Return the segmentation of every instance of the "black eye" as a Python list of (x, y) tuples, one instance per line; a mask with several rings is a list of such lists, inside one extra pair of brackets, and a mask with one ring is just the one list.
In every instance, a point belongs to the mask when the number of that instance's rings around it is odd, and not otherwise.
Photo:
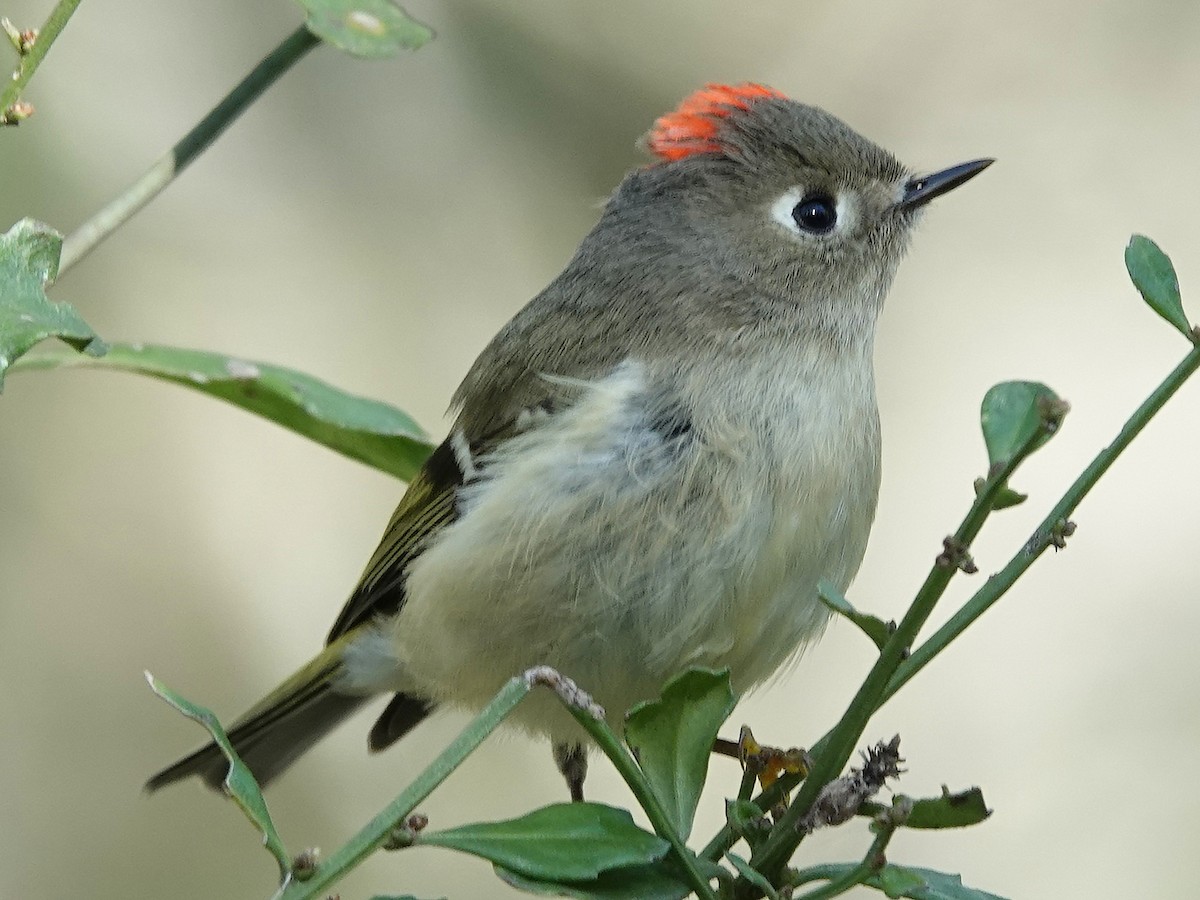
[(824, 234), (833, 229), (837, 220), (836, 205), (832, 198), (822, 195), (813, 195), (805, 198), (795, 205), (792, 211), (793, 218), (797, 226), (803, 231), (816, 234)]

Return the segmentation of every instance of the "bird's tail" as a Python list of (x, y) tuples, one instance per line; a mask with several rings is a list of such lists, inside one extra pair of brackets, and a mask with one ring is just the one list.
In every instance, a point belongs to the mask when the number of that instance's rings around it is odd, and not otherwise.
[[(345, 641), (336, 641), (280, 685), (227, 729), (231, 743), (261, 785), (265, 785), (371, 697), (337, 692), (333, 687), (343, 667), (342, 657)], [(199, 775), (208, 786), (220, 790), (228, 770), (227, 760), (214, 742), (158, 772), (146, 784), (146, 790), (153, 791), (193, 775)]]

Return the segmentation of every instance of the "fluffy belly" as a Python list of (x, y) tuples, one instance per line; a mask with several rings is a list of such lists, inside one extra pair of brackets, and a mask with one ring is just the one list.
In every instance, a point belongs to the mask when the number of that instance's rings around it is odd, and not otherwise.
[[(720, 433), (709, 424), (681, 437), (649, 430), (629, 398), (636, 386), (609, 379), (581, 404), (509, 443), (487, 466), (487, 477), (463, 491), (463, 516), (443, 532), (414, 563), (407, 582), (407, 600), (386, 635), (399, 661), (396, 687), (457, 705), (479, 707), (509, 678), (534, 665), (548, 664), (574, 679), (603, 705), (615, 726), (632, 704), (657, 695), (668, 677), (691, 665), (730, 668), (736, 691), (743, 691), (766, 679), (820, 629), (827, 618), (815, 595), (819, 578), (845, 587), (861, 561), (874, 505), (874, 478), (854, 480), (857, 459), (830, 454), (808, 439), (785, 449), (755, 433)], [(573, 720), (548, 696), (528, 700), (517, 713), (517, 724), (559, 740), (574, 740), (579, 733)]]

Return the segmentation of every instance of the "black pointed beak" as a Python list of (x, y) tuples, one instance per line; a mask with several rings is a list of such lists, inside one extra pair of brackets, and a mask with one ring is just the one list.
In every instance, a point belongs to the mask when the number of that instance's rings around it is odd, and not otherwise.
[(976, 160), (951, 167), (932, 174), (913, 178), (906, 184), (903, 197), (896, 206), (898, 210), (909, 211), (919, 208), (935, 198), (961, 185), (991, 165), (996, 160), (988, 158)]

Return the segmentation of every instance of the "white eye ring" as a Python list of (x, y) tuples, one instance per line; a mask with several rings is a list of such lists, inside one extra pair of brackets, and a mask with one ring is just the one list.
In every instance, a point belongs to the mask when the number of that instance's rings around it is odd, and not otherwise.
[(837, 195), (835, 202), (836, 219), (832, 227), (826, 232), (817, 232), (804, 229), (797, 223), (794, 212), (797, 206), (810, 196), (803, 187), (797, 186), (788, 190), (775, 201), (771, 208), (771, 218), (796, 236), (807, 239), (814, 239), (840, 232), (844, 232), (853, 225), (857, 215), (857, 207), (853, 197), (846, 192)]

